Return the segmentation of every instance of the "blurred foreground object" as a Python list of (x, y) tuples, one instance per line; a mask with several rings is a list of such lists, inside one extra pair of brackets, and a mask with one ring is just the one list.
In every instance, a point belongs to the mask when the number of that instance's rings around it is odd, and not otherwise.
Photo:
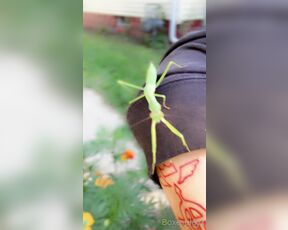
[(77, 229), (82, 226), (81, 214), (82, 204), (81, 152), (82, 138), (82, 104), (82, 66), (80, 36), (82, 31), (81, 21), (82, 17), (80, 10), (82, 6), (81, 2), (50, 1), (45, 3), (33, 0), (23, 2), (5, 1), (0, 1), (0, 110), (0, 142), (1, 150), (0, 173), (0, 229), (11, 230)]
[[(288, 94), (288, 67), (287, 63), (288, 51), (288, 5), (283, 1), (257, 1), (250, 2), (234, 1), (229, 4), (216, 6), (211, 0), (211, 6), (208, 1), (207, 22), (209, 52), (207, 56), (207, 71), (208, 75), (207, 88), (207, 106), (209, 110), (207, 118), (207, 130), (212, 133), (225, 149), (229, 149), (229, 153), (237, 162), (250, 186), (250, 194), (243, 194), (232, 185), (233, 176), (229, 179), (215, 164), (209, 152), (213, 151), (213, 146), (207, 142), (207, 198), (208, 220), (217, 215), (220, 208), (229, 204), (231, 219), (234, 225), (229, 224), (226, 213), (221, 217), (226, 220), (219, 225), (215, 221), (211, 227), (217, 229), (286, 229), (267, 224), (263, 227), (260, 220), (264, 219), (269, 221), (273, 212), (279, 210), (279, 218), (287, 211), (287, 202), (276, 201), (279, 207), (275, 208), (270, 200), (279, 193), (283, 197), (283, 201), (287, 199), (288, 179), (287, 181), (288, 169), (287, 165), (288, 159), (288, 108), (287, 104)], [(243, 208), (243, 212), (251, 216), (247, 219), (236, 206), (239, 202), (249, 204)], [(255, 197), (262, 197), (264, 198), (258, 202)], [(273, 219), (273, 224), (277, 224), (278, 219)], [(253, 220), (257, 223), (261, 225), (254, 225)], [(269, 217), (265, 218), (266, 213)], [(253, 213), (249, 212), (253, 209)]]
[(209, 213), (209, 220), (208, 229), (221, 230), (284, 230), (288, 229), (288, 200), (287, 195), (280, 195), (278, 192), (273, 194), (267, 194), (264, 196), (259, 196), (251, 198), (245, 201), (246, 202), (237, 203), (221, 209), (216, 212)]

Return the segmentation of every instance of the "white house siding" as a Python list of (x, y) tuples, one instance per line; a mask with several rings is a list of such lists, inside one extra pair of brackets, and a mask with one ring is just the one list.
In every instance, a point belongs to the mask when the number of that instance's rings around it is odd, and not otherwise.
[(182, 22), (185, 21), (196, 20), (198, 19), (205, 20), (206, 16), (206, 0), (180, 0), (181, 3), (179, 5), (178, 21)]
[[(157, 4), (161, 5), (165, 15), (165, 19), (169, 19), (170, 15), (171, 7), (171, 0), (83, 0), (83, 11), (89, 13), (96, 13), (110, 15), (120, 16), (137, 17), (141, 18), (145, 16), (145, 5), (150, 3)], [(178, 24), (184, 21), (204, 19), (205, 17), (206, 0), (179, 0), (178, 13)]]

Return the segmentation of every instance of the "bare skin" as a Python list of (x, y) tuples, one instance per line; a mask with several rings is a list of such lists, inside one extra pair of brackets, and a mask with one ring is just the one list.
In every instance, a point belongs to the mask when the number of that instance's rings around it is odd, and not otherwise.
[[(157, 166), (157, 173), (159, 177), (160, 183), (171, 205), (171, 207), (175, 215), (177, 221), (182, 230), (202, 230), (206, 229), (206, 149), (199, 149), (201, 150), (192, 151), (187, 153), (181, 154), (162, 163)], [(169, 224), (169, 220), (163, 220), (163, 224)]]

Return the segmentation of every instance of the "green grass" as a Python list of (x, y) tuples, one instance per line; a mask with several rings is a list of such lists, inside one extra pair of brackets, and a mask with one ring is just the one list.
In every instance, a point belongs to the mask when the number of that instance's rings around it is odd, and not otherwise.
[(111, 103), (111, 104), (122, 112), (127, 108), (128, 102), (136, 96), (136, 92), (133, 90), (121, 87), (117, 83), (118, 78), (138, 85), (144, 85), (146, 70), (150, 61), (156, 64), (158, 64), (165, 50), (157, 50), (146, 47), (119, 36), (106, 36), (94, 33), (84, 33), (83, 50), (83, 66), (84, 86), (94, 89), (103, 95), (107, 102)]

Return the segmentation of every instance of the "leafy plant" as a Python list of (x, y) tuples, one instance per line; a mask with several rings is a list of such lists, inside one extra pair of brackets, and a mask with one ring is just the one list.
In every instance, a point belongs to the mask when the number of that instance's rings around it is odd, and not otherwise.
[(120, 172), (115, 170), (109, 173), (105, 173), (101, 172), (99, 165), (92, 162), (87, 161), (89, 158), (104, 154), (111, 154), (113, 157), (111, 168), (115, 168), (115, 164), (124, 164), (128, 161), (133, 159), (136, 153), (131, 150), (125, 150), (126, 143), (131, 139), (131, 135), (126, 126), (116, 129), (113, 133), (106, 130), (102, 130), (98, 134), (96, 140), (89, 142), (84, 145), (83, 194), (84, 198), (83, 205), (83, 211), (85, 214), (85, 221), (83, 213), (83, 223), (86, 224), (85, 230), (103, 230), (107, 229), (112, 230), (122, 230), (161, 229), (175, 229), (175, 226), (165, 226), (161, 225), (161, 218), (174, 219), (171, 210), (162, 204), (158, 204), (158, 208), (155, 207), (156, 201), (147, 196), (152, 190), (148, 184), (147, 169), (143, 159), (143, 163), (140, 169), (132, 169)]

